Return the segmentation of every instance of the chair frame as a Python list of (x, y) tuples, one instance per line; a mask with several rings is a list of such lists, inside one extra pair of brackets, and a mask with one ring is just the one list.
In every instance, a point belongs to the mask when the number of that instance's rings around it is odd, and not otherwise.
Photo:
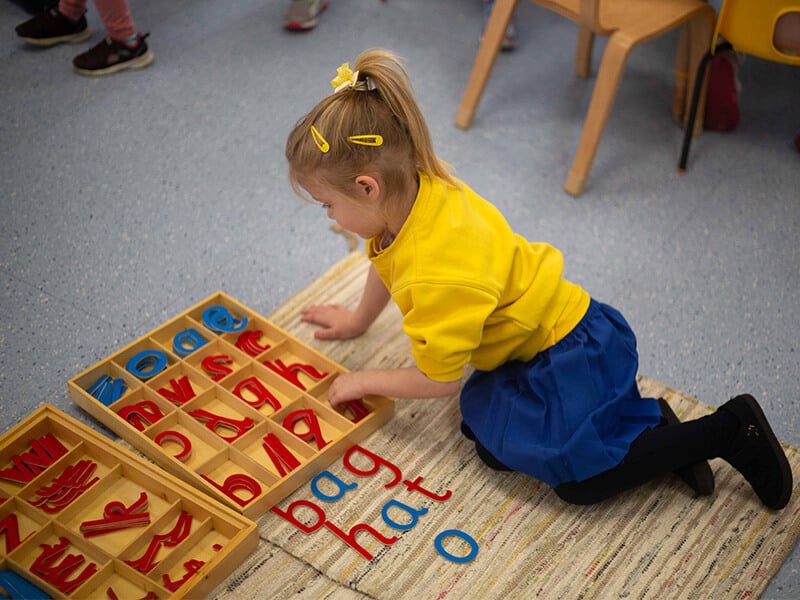
[[(635, 0), (637, 5), (653, 6), (654, 10), (640, 14), (639, 22), (632, 24), (620, 0), (531, 0), (536, 4), (553, 11), (577, 23), (578, 29), (575, 69), (578, 76), (588, 79), (591, 69), (591, 55), (595, 35), (609, 36), (609, 40), (603, 55), (577, 150), (563, 188), (569, 193), (576, 196), (582, 193), (618, 89), (629, 53), (635, 46), (660, 36), (679, 26), (683, 26), (676, 62), (676, 71), (687, 78), (688, 88), (693, 89), (698, 66), (704, 53), (708, 49), (715, 22), (715, 13), (712, 7), (699, 0), (665, 0), (649, 3), (644, 0)], [(495, 0), (462, 100), (456, 114), (455, 124), (462, 129), (470, 127), (478, 104), (500, 50), (503, 36), (510, 22), (519, 0)], [(688, 100), (682, 100), (687, 105), (683, 110), (672, 109), (677, 118), (688, 112)], [(626, 23), (626, 29), (617, 28), (616, 22)], [(693, 130), (698, 136), (703, 129), (700, 125)]]
[[(715, 26), (709, 49), (704, 55), (698, 68), (698, 82), (702, 82), (705, 77), (710, 61), (716, 54), (726, 51), (736, 51), (736, 43), (744, 40), (725, 41), (719, 42), (719, 37), (736, 37), (728, 27), (727, 19), (730, 0), (724, 0), (720, 10), (719, 17)], [(697, 113), (704, 114), (705, 98), (704, 89), (699, 85), (695, 85), (693, 91), (689, 108), (689, 114), (684, 126), (684, 134), (678, 166), (678, 173), (685, 173), (692, 139), (692, 133), (703, 126), (703, 119), (697, 120)], [(775, 48), (773, 43), (771, 50), (764, 48), (758, 49), (759, 44), (745, 44), (746, 48), (741, 51), (766, 60), (793, 65), (800, 66), (800, 56), (796, 57), (780, 54)], [(779, 15), (789, 12), (800, 12), (800, 0), (797, 0), (779, 7), (768, 6), (763, 10), (775, 10), (775, 24)], [(752, 15), (739, 13), (739, 19), (743, 20)], [(771, 13), (761, 13), (763, 14), (771, 17)], [(774, 22), (772, 32), (774, 35)]]

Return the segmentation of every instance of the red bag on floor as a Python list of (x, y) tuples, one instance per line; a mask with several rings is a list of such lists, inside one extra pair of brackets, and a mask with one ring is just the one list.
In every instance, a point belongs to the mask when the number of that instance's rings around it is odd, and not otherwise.
[(712, 57), (710, 64), (704, 124), (705, 130), (728, 131), (735, 129), (739, 122), (739, 111), (738, 94), (736, 80), (735, 66), (728, 57), (719, 54)]

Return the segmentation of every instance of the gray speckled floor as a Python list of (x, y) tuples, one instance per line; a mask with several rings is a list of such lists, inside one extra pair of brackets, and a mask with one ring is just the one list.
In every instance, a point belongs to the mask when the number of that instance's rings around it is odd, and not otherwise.
[[(695, 141), (686, 176), (675, 173), (682, 132), (670, 121), (674, 35), (634, 51), (583, 197), (567, 197), (561, 187), (578, 140), (592, 84), (572, 76), (574, 25), (528, 3), (518, 10), (519, 49), (500, 56), (471, 130), (457, 130), (452, 122), (476, 52), (482, 6), (478, 0), (334, 0), (315, 31), (297, 36), (280, 30), (287, 1), (132, 0), (132, 9), (140, 30), (149, 31), (157, 62), (146, 70), (92, 80), (72, 73), (70, 60), (90, 44), (41, 49), (27, 47), (13, 36), (13, 27), (28, 16), (12, 2), (0, 2), (0, 228), (0, 404), (0, 429), (5, 430), (46, 401), (101, 429), (67, 399), (66, 380), (220, 288), (266, 315), (348, 251), (344, 238), (331, 233), (322, 212), (295, 199), (286, 182), (282, 143), (295, 120), (327, 92), (336, 67), (368, 46), (386, 46), (405, 58), (438, 150), (474, 188), (498, 204), (521, 234), (554, 243), (566, 253), (568, 276), (624, 312), (639, 335), (642, 372), (715, 406), (742, 390), (758, 395), (780, 438), (800, 446), (799, 390), (800, 274), (800, 156), (789, 144), (800, 127), (800, 70), (747, 58), (742, 66), (741, 123), (735, 133), (708, 133)], [(765, 593), (767, 598), (800, 597), (800, 553), (796, 548)], [(91, 4), (88, 17), (98, 41), (102, 29)]]

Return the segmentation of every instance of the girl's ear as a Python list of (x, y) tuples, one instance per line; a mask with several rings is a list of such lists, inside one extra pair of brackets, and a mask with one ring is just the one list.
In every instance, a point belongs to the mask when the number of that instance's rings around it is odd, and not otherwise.
[(355, 182), (360, 193), (364, 199), (375, 201), (379, 199), (381, 194), (380, 185), (374, 177), (367, 175), (361, 175), (355, 178)]

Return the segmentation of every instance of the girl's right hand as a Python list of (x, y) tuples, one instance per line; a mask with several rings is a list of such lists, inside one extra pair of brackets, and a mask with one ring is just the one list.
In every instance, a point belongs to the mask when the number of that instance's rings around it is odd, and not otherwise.
[(355, 312), (338, 303), (329, 305), (318, 305), (305, 308), (301, 310), (301, 321), (312, 323), (323, 327), (314, 333), (314, 338), (327, 340), (340, 339), (349, 339), (357, 337), (363, 334), (366, 328), (360, 325), (355, 317)]

